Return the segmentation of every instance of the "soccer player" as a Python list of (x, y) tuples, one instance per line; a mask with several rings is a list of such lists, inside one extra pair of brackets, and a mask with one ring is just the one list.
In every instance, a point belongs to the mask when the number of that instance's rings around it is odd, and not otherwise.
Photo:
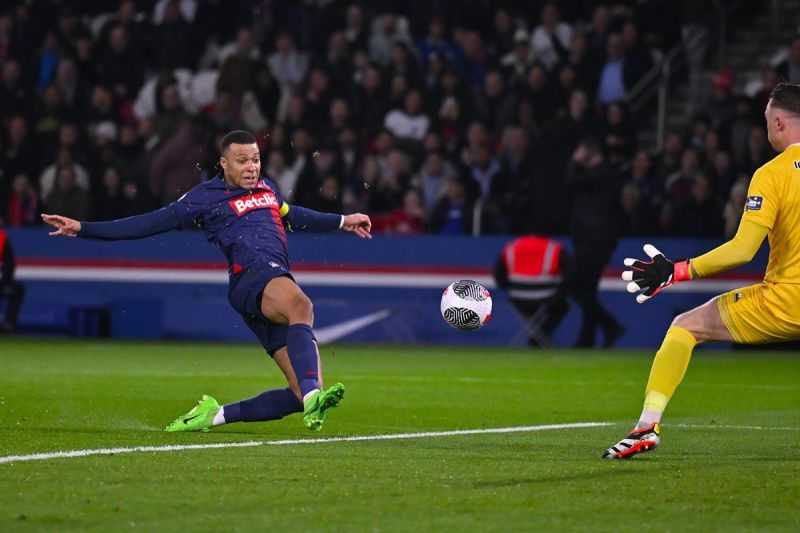
[(318, 231), (346, 230), (364, 238), (371, 238), (371, 221), (365, 214), (338, 215), (318, 212), (285, 202), (275, 184), (261, 175), (261, 157), (255, 137), (247, 131), (231, 131), (220, 141), (220, 174), (196, 186), (176, 201), (158, 210), (132, 217), (105, 222), (83, 222), (56, 215), (43, 214), (42, 219), (56, 229), (49, 235), (109, 240), (141, 238), (180, 228), (200, 226), (210, 242), (219, 248), (227, 258), (229, 269), (229, 301), (284, 374), (289, 387), (267, 391), (253, 398), (221, 406), (210, 396), (204, 395), (194, 408), (168, 425), (166, 431), (208, 431), (212, 426), (241, 421), (275, 420), (302, 410), (305, 427), (319, 431), (329, 409), (338, 405), (344, 394), (344, 387), (340, 382), (324, 390), (316, 340), (312, 331), (313, 317), (312, 303), (295, 282), (290, 272), (285, 228)]
[(759, 168), (752, 177), (738, 231), (730, 241), (701, 256), (673, 263), (649, 243), (643, 247), (650, 260), (625, 259), (625, 265), (633, 269), (623, 272), (622, 279), (628, 281), (628, 292), (639, 292), (636, 301), (642, 303), (672, 284), (712, 275), (750, 262), (765, 238), (769, 237), (770, 255), (763, 281), (759, 284), (727, 292), (675, 318), (655, 356), (646, 388), (646, 395), (640, 419), (631, 433), (604, 452), (603, 457), (610, 459), (628, 458), (658, 447), (661, 437), (660, 424), (663, 412), (685, 373), (695, 346), (699, 343), (713, 341), (731, 341), (750, 344), (786, 341), (800, 339), (800, 202), (800, 85), (783, 83), (774, 88), (765, 110), (769, 142), (779, 155)]

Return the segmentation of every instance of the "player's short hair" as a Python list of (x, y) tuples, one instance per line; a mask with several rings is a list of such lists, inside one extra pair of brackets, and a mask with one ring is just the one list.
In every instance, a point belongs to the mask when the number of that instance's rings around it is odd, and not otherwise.
[(795, 114), (800, 115), (800, 84), (787, 83), (783, 82), (777, 84), (772, 91), (770, 95), (772, 106), (789, 112)]
[(225, 135), (220, 142), (220, 154), (225, 154), (226, 151), (231, 144), (257, 144), (257, 138), (251, 133), (244, 130), (233, 130)]

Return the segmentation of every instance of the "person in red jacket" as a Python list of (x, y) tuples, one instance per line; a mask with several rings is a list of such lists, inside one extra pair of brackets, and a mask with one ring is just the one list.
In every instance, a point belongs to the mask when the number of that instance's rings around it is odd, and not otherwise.
[(8, 333), (13, 332), (16, 328), (18, 314), (21, 306), (24, 294), (24, 286), (15, 280), (15, 269), (16, 265), (10, 241), (6, 232), (0, 227), (0, 302), (5, 301), (5, 310), (0, 321), (0, 333)]
[(548, 346), (551, 342), (551, 336), (568, 310), (569, 306), (566, 296), (564, 276), (571, 269), (572, 259), (559, 242), (538, 236), (529, 235), (518, 238), (506, 244), (496, 262), (494, 276), (498, 287), (506, 290), (511, 302), (523, 318), (527, 332), (529, 346)]

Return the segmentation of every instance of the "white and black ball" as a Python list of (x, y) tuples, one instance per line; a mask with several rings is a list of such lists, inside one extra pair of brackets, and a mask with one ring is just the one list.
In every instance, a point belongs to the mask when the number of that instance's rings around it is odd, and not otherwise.
[(460, 330), (476, 330), (482, 327), (491, 318), (492, 300), (490, 292), (478, 282), (471, 280), (459, 280), (448, 286), (443, 292), (440, 307), (442, 316), (449, 325)]

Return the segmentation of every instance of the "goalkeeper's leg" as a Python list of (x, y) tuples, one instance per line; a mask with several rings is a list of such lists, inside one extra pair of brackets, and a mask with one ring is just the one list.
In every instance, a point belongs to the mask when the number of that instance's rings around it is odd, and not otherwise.
[(684, 376), (694, 348), (696, 344), (708, 341), (729, 341), (734, 340), (723, 321), (715, 298), (708, 302), (677, 317), (672, 323), (653, 362), (647, 385), (643, 410), (633, 431), (625, 438), (606, 450), (602, 457), (611, 459), (626, 458), (656, 448), (660, 442), (660, 422), (667, 405)]

